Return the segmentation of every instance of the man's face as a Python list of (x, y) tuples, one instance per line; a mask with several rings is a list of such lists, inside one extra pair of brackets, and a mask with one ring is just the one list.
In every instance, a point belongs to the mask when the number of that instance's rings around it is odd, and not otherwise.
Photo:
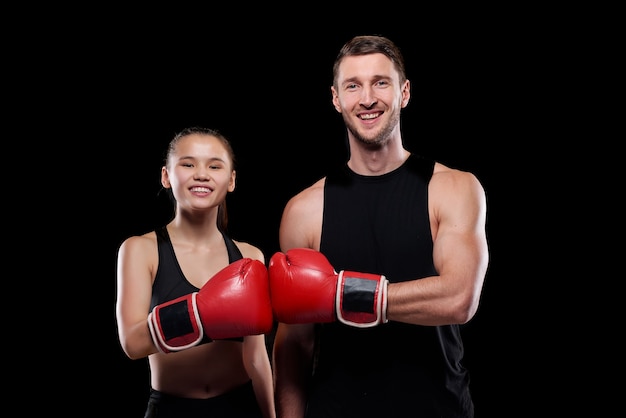
[(408, 80), (401, 85), (398, 74), (391, 60), (381, 53), (360, 56), (351, 56), (344, 58), (340, 64), (337, 75), (337, 88), (331, 87), (333, 104), (336, 110), (341, 113), (349, 132), (359, 141), (372, 145), (385, 143), (391, 133), (399, 124), (401, 109), (407, 105), (410, 94)]

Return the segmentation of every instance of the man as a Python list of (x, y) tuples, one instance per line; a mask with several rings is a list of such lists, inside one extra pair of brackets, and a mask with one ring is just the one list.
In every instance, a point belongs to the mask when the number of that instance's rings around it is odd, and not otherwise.
[(349, 146), (349, 161), (290, 199), (283, 212), (279, 234), (281, 251), (272, 256), (269, 267), (272, 306), (279, 322), (274, 341), (273, 356), (277, 417), (307, 417), (474, 417), (474, 407), (469, 388), (469, 374), (463, 364), (463, 344), (459, 326), (469, 321), (477, 311), (489, 259), (486, 232), (486, 196), (476, 176), (415, 155), (404, 147), (399, 116), (410, 100), (410, 82), (406, 77), (403, 57), (395, 44), (383, 36), (356, 36), (342, 47), (333, 66), (332, 104), (344, 119)]

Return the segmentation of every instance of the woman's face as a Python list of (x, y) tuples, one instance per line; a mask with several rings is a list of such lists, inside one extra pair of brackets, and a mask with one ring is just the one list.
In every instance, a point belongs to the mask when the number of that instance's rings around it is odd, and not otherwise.
[(227, 193), (233, 191), (235, 187), (235, 173), (232, 160), (227, 150), (219, 139), (211, 135), (197, 134), (191, 134), (180, 139), (176, 145), (175, 150), (168, 158), (167, 164), (162, 170), (162, 183), (165, 188), (171, 187), (179, 208), (186, 208), (192, 210), (197, 210), (216, 207), (225, 200)]

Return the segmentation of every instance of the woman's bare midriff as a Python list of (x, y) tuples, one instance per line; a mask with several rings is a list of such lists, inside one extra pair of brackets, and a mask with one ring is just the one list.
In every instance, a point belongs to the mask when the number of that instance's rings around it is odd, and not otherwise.
[(242, 343), (233, 341), (213, 341), (213, 342), (188, 349), (177, 353), (160, 354), (154, 354), (149, 357), (152, 388), (165, 393), (182, 397), (204, 399), (220, 395), (243, 384), (249, 380), (242, 361)]

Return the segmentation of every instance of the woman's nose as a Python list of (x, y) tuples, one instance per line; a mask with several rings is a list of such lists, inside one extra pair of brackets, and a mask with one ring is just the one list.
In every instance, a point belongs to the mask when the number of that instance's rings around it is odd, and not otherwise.
[(210, 179), (210, 175), (208, 170), (200, 167), (195, 171), (195, 175), (194, 177), (199, 180), (206, 180)]

